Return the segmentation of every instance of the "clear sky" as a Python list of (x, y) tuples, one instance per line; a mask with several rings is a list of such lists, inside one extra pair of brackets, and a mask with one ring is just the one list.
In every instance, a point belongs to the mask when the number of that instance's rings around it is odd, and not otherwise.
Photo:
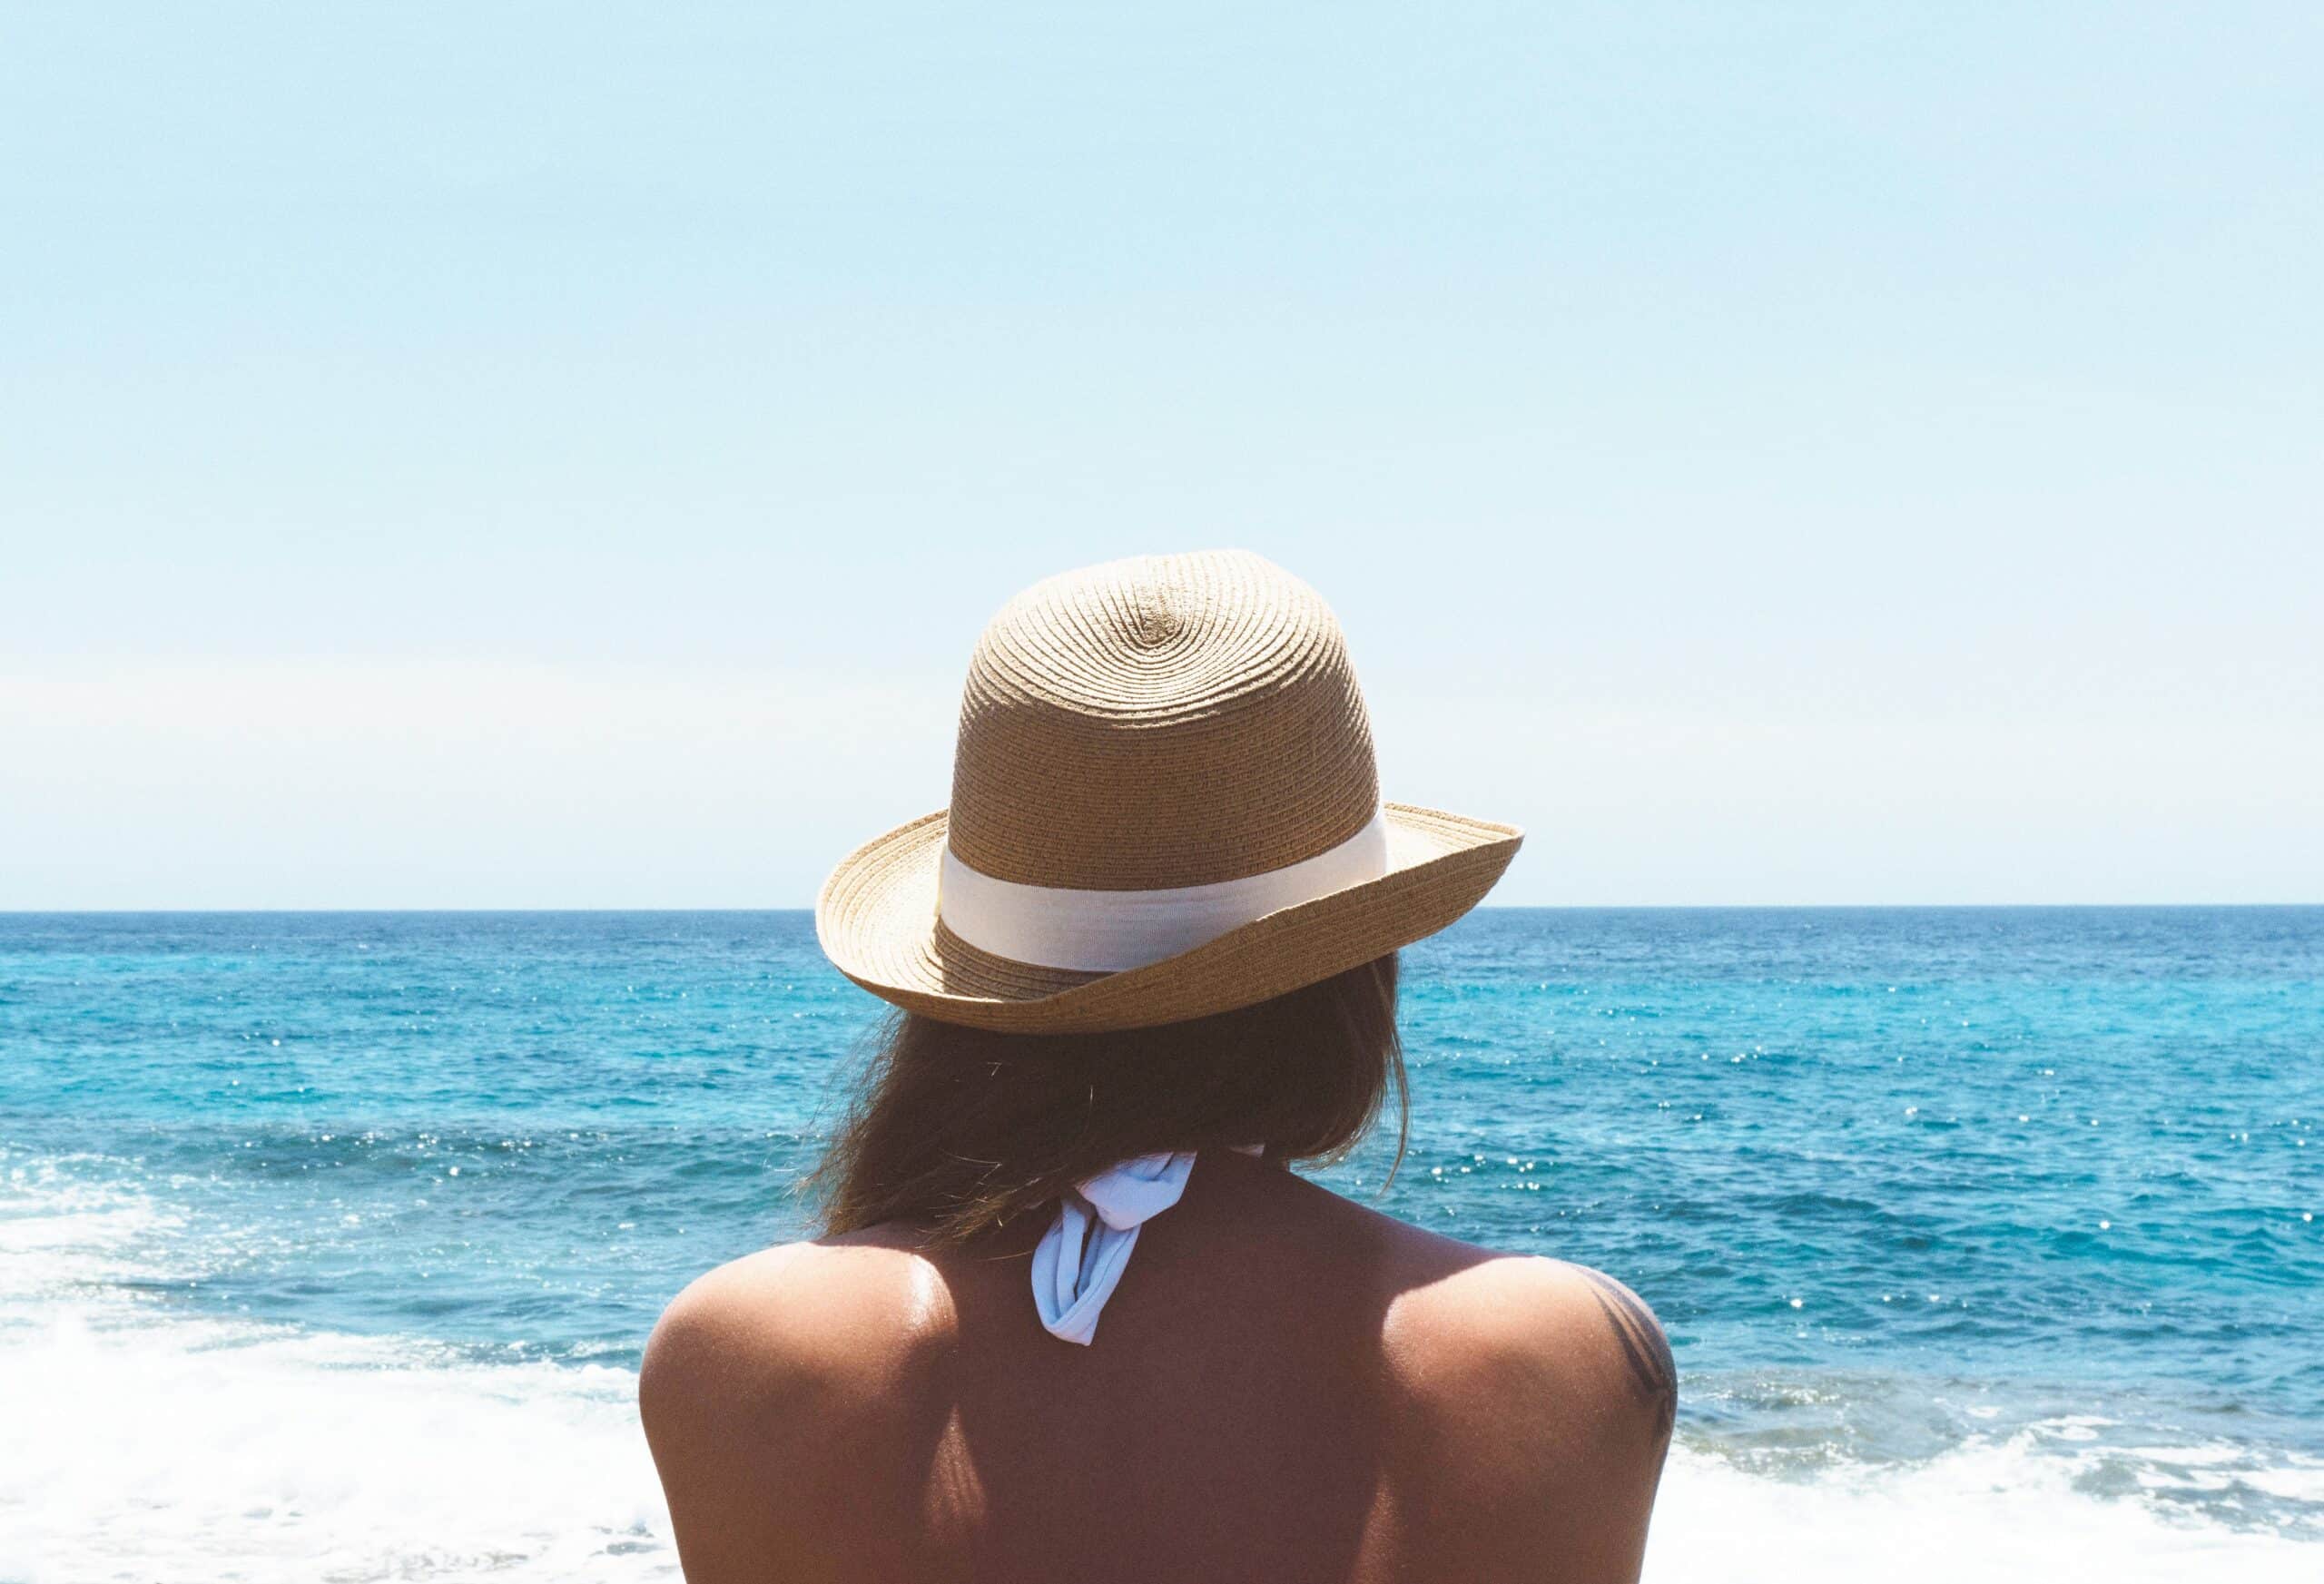
[(1052, 570), (1145, 550), (1248, 545), (1308, 577), (1340, 610), (1371, 695), (1390, 795), (1521, 822), (1531, 836), (1499, 899), (1523, 903), (2324, 901), (2324, 8), (2294, 5), (1622, 4), (1102, 6), (67, 5), (10, 7), (0, 49), (0, 907), (799, 906), (854, 841), (943, 802), (958, 677), (978, 626), (1009, 592)]

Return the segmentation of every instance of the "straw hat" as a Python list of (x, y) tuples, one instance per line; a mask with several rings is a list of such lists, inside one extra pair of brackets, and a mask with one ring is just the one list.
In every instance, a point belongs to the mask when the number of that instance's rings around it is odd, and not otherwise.
[(1335, 617), (1311, 588), (1253, 553), (1215, 552), (1119, 561), (1047, 579), (1010, 600), (983, 633), (964, 690), (950, 806), (878, 837), (845, 859), (824, 883), (815, 909), (822, 948), (849, 978), (891, 1003), (940, 1020), (1026, 1034), (1109, 1030), (1172, 1022), (1253, 1004), (1335, 975), (1443, 929), (1474, 906), (1502, 874), (1522, 839), (1516, 828), (1380, 800), (1369, 723)]

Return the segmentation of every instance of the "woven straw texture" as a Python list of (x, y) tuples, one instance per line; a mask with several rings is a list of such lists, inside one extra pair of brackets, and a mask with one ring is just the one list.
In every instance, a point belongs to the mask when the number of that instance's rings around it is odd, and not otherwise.
[(1170, 1022), (1251, 1004), (1336, 974), (1442, 929), (1476, 904), (1502, 874), (1522, 837), (1514, 828), (1400, 804), (1386, 805), (1390, 866), (1383, 878), (1273, 914), (1160, 963), (1102, 976), (1014, 962), (961, 941), (937, 919), (937, 866), (946, 846), (970, 868), (1013, 883), (1104, 891), (1197, 886), (1263, 873), (1310, 858), (1350, 838), (1382, 809), (1368, 721), (1336, 619), (1312, 589), (1257, 556), (1216, 551), (1109, 564), (1044, 581), (1008, 603), (979, 641), (964, 692), (950, 807), (875, 839), (840, 864), (817, 900), (818, 936), (835, 965), (869, 990), (909, 1009), (949, 1021), (1021, 1032), (1096, 1031)]
[(1214, 883), (1281, 868), (1347, 840), (1373, 817), (1380, 800), (1368, 721), (1336, 621), (1310, 588), (1254, 555), (1210, 553), (1118, 563), (1047, 580), (1010, 601), (984, 632), (970, 663), (956, 751), (950, 839), (955, 855), (974, 870), (1015, 882), (1092, 890), (1147, 890)]

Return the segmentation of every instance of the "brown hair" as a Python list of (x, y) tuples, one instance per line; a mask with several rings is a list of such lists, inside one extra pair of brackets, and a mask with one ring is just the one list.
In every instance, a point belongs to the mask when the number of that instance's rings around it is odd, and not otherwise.
[(807, 1186), (822, 1197), (826, 1231), (842, 1233), (892, 1220), (919, 1223), (936, 1242), (956, 1243), (1053, 1204), (1073, 1185), (1133, 1156), (1262, 1144), (1269, 1160), (1340, 1159), (1369, 1131), (1394, 1090), (1400, 1162), (1410, 1116), (1395, 1018), (1397, 959), (1393, 952), (1332, 978), (1246, 1008), (1169, 1025), (1105, 1033), (1028, 1035), (991, 1032), (901, 1012), (891, 1018), (856, 1085), (844, 1122)]

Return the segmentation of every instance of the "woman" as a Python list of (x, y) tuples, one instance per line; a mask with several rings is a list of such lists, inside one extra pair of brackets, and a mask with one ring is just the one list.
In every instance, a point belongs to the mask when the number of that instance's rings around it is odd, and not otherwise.
[(1403, 1078), (1393, 1018), (1398, 949), (1457, 920), (1497, 881), (1521, 841), (1514, 829), (1380, 801), (1367, 719), (1334, 618), (1312, 590), (1256, 556), (1226, 552), (1121, 562), (1046, 581), (1011, 601), (980, 641), (965, 692), (950, 808), (874, 840), (839, 866), (817, 902), (820, 941), (852, 979), (902, 1008), (822, 1171), (830, 1235), (739, 1260), (690, 1286), (656, 1328), (640, 1384), (644, 1416), (691, 1581), (1617, 1579), (1635, 1579), (1673, 1414), (1675, 1382), (1660, 1329), (1629, 1291), (1592, 1271), (1463, 1245), (1338, 1197), (1285, 1168), (1351, 1147)]

